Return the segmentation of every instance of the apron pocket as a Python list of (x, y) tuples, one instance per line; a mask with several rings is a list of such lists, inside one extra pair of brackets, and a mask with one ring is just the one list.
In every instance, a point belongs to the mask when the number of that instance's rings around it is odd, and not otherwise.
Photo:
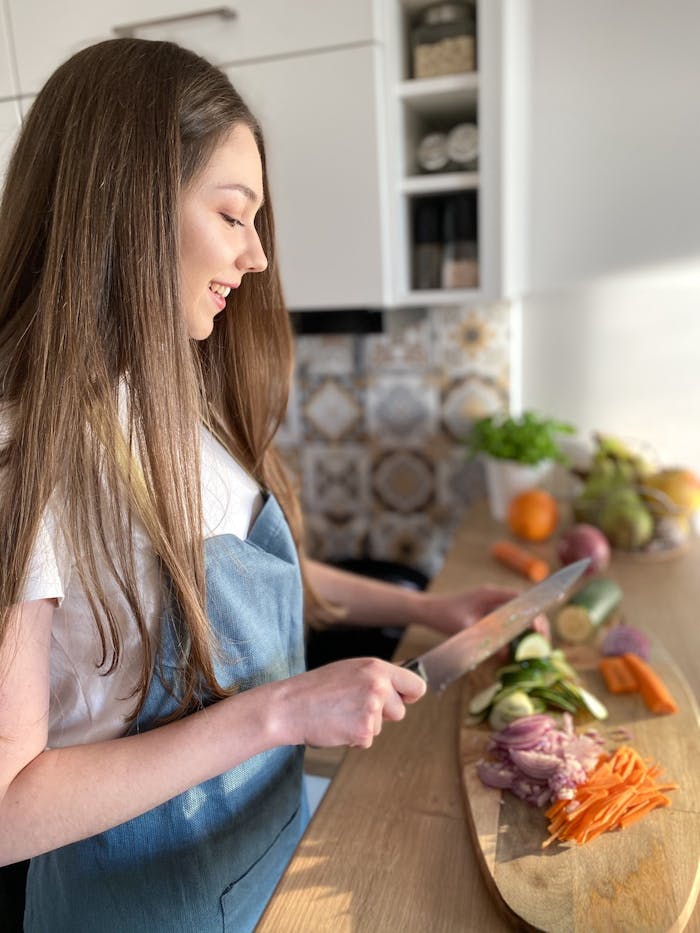
[(302, 803), (283, 827), (270, 845), (240, 878), (230, 884), (221, 894), (220, 903), (223, 921), (223, 933), (252, 933), (260, 918), (298, 843), (308, 821), (306, 814), (306, 807)]

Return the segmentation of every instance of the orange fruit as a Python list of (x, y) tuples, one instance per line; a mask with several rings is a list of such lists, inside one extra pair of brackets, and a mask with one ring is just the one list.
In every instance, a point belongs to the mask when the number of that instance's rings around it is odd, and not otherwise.
[(507, 524), (511, 531), (517, 536), (526, 540), (536, 542), (545, 540), (550, 537), (557, 527), (559, 516), (558, 506), (554, 497), (547, 491), (537, 488), (524, 491), (515, 496), (509, 504), (507, 516)]

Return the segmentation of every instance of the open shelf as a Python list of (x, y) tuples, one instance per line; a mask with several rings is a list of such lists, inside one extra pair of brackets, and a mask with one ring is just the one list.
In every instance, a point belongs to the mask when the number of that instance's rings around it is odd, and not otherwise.
[(400, 189), (403, 194), (417, 195), (453, 192), (461, 190), (477, 189), (479, 185), (479, 172), (450, 172), (446, 173), (427, 174), (411, 176), (403, 179), (400, 184)]
[(397, 92), (400, 100), (416, 114), (427, 117), (448, 115), (465, 109), (476, 110), (479, 90), (479, 76), (477, 72), (464, 73), (464, 74), (405, 80), (399, 83)]

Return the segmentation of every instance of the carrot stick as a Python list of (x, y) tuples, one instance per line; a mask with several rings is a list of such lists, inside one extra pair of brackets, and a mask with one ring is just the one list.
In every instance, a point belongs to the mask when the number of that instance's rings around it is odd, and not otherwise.
[(549, 835), (541, 847), (545, 847), (556, 841), (569, 841), (583, 845), (610, 830), (625, 828), (658, 807), (668, 806), (670, 801), (663, 791), (677, 788), (674, 783), (658, 784), (654, 780), (662, 771), (657, 764), (645, 760), (630, 746), (620, 746), (610, 758), (603, 755), (584, 784), (578, 786), (573, 801), (559, 800), (546, 811)]
[(616, 694), (630, 693), (638, 691), (637, 683), (636, 679), (621, 656), (611, 656), (601, 658), (599, 662), (599, 667), (607, 688), (611, 693)]
[(648, 709), (657, 714), (678, 712), (678, 706), (660, 677), (650, 666), (637, 655), (632, 653), (626, 653), (621, 655), (637, 682), (638, 688), (643, 700)]
[(538, 582), (546, 578), (551, 571), (546, 561), (542, 560), (523, 548), (510, 541), (503, 539), (492, 544), (491, 555), (501, 563), (526, 577), (534, 582)]

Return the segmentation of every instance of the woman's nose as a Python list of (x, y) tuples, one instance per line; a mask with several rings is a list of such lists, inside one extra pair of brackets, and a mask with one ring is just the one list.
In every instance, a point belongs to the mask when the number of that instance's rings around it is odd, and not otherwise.
[(252, 227), (249, 232), (249, 240), (245, 251), (239, 258), (237, 264), (242, 271), (247, 272), (262, 272), (267, 268), (268, 262), (257, 231)]

